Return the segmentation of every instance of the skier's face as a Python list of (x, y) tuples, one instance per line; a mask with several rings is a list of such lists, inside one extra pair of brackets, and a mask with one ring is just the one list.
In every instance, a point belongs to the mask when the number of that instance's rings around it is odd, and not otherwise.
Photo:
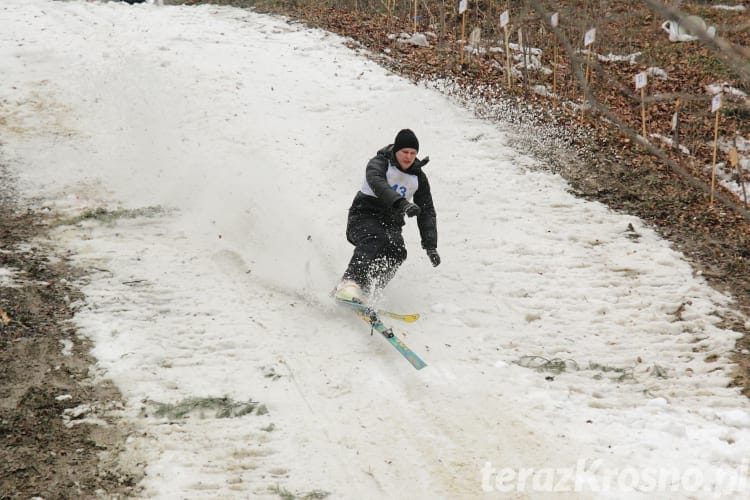
[(395, 153), (397, 161), (401, 167), (405, 170), (409, 169), (415, 161), (417, 153), (417, 150), (412, 148), (404, 148), (399, 150)]

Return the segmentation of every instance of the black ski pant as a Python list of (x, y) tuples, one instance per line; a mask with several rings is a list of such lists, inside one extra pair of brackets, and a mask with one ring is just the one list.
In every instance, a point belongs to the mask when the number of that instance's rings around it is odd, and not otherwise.
[(353, 280), (359, 284), (365, 292), (383, 288), (394, 276), (398, 268), (408, 255), (402, 235), (403, 222), (398, 220), (390, 220), (380, 215), (350, 211), (348, 219), (346, 235), (348, 240), (355, 248), (347, 268), (344, 274), (344, 278)]

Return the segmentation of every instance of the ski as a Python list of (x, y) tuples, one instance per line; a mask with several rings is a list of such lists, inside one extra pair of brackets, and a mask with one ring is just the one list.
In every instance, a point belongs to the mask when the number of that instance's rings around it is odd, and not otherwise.
[[(377, 314), (410, 323), (417, 321), (420, 317), (420, 315), (416, 313), (410, 314), (401, 314), (381, 309), (376, 309)], [(336, 299), (337, 302), (358, 309), (365, 311), (371, 310), (370, 307), (363, 303), (339, 299)]]
[(390, 311), (382, 310), (377, 310), (378, 313), (388, 317), (410, 323), (414, 322), (418, 320), (420, 316), (419, 314), (403, 314), (395, 313)]
[(377, 311), (362, 303), (337, 299), (337, 302), (351, 307), (357, 316), (370, 325), (372, 330), (377, 331), (387, 339), (394, 347), (415, 369), (419, 370), (428, 365), (398, 337), (394, 333), (392, 329), (383, 324), (378, 315)]

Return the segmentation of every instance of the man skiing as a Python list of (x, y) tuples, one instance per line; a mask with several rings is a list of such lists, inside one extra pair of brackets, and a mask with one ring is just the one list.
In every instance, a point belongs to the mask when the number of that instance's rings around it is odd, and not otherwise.
[(437, 239), (436, 216), (428, 180), (423, 168), (429, 161), (429, 157), (418, 160), (419, 141), (411, 129), (403, 129), (398, 132), (393, 143), (379, 150), (366, 166), (365, 178), (349, 209), (346, 234), (348, 240), (355, 248), (342, 280), (336, 288), (335, 298), (348, 301), (355, 300), (363, 301), (365, 295), (382, 288), (392, 279), (401, 263), (406, 259), (407, 253), (401, 229), (405, 224), (405, 216), (416, 217), (422, 244), (433, 266), (440, 265), (440, 257), (437, 251)]

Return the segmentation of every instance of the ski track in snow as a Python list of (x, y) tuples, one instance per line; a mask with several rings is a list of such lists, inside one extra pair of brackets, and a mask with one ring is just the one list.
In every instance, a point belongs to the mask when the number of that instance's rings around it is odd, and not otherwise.
[[(275, 497), (275, 485), (294, 492), (327, 491), (335, 498), (545, 498), (544, 492), (501, 493), (483, 483), (482, 467), (575, 467), (577, 460), (602, 461), (607, 468), (698, 467), (708, 474), (738, 470), (750, 447), (748, 403), (728, 385), (736, 333), (721, 327), (721, 316), (732, 304), (693, 275), (687, 262), (638, 220), (571, 196), (560, 178), (533, 169), (535, 161), (509, 148), (503, 129), (476, 119), (437, 93), (413, 86), (343, 46), (341, 38), (247, 11), (213, 6), (184, 7), (10, 0), (0, 7), (0, 69), (9, 79), (0, 96), (9, 134), (1, 146), (4, 159), (17, 171), (30, 204), (48, 207), (62, 219), (96, 208), (164, 208), (153, 216), (85, 221), (55, 229), (55, 242), (75, 251), (78, 264), (97, 270), (82, 282), (87, 299), (75, 318), (83, 333), (94, 339), (98, 373), (117, 382), (128, 404), (122, 416), (143, 431), (129, 439), (128, 460), (147, 463), (143, 496), (164, 498)], [(351, 253), (344, 236), (346, 212), (370, 156), (407, 125), (419, 136), (437, 207), (442, 265), (433, 270), (420, 247), (414, 220), (404, 229), (410, 256), (380, 302), (384, 308), (424, 314), (414, 325), (388, 322), (430, 366), (418, 372), (354, 316), (331, 305), (328, 296)], [(223, 419), (193, 417), (169, 425), (151, 413), (148, 401), (171, 402), (208, 395), (260, 401), (270, 413)], [(554, 375), (518, 365), (523, 356), (563, 359), (580, 367)], [(609, 491), (607, 497), (648, 498), (648, 493)]]

